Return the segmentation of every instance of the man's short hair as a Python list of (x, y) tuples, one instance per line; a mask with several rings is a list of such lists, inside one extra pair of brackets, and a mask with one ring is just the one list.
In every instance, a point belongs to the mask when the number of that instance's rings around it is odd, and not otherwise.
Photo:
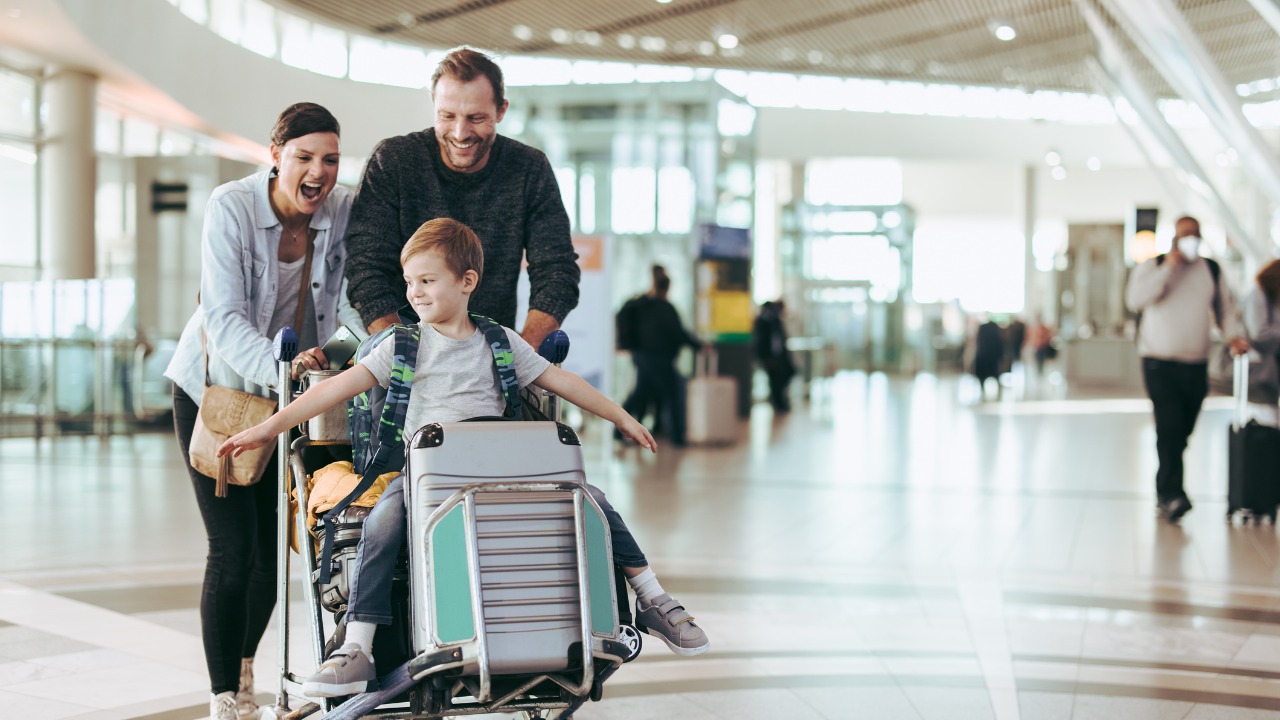
[(1185, 222), (1189, 222), (1195, 224), (1197, 231), (1201, 228), (1198, 220), (1194, 217), (1187, 215), (1178, 218), (1175, 222), (1175, 228)]
[(423, 223), (405, 244), (400, 255), (401, 266), (414, 256), (433, 249), (438, 250), (450, 271), (460, 278), (469, 270), (476, 271), (478, 283), (483, 274), (483, 250), (481, 242), (477, 235), (466, 225), (450, 218), (436, 218)]
[(431, 78), (431, 88), (433, 96), (439, 79), (446, 76), (462, 83), (467, 83), (482, 76), (488, 80), (493, 90), (495, 106), (501, 108), (505, 100), (505, 89), (502, 71), (492, 58), (481, 52), (466, 46), (461, 46), (451, 51), (440, 61)]

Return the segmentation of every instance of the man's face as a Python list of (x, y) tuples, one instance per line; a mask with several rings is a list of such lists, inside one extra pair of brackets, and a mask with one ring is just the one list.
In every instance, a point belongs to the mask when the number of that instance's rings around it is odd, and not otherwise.
[(443, 161), (452, 170), (468, 173), (480, 171), (486, 165), (493, 142), (497, 134), (496, 126), (504, 117), (507, 106), (505, 99), (500, 107), (495, 104), (493, 89), (487, 78), (480, 76), (464, 83), (445, 75), (439, 79), (434, 89), (435, 131)]
[(1184, 220), (1177, 223), (1175, 227), (1175, 239), (1179, 239), (1185, 237), (1199, 237), (1200, 233), (1198, 222), (1191, 220)]

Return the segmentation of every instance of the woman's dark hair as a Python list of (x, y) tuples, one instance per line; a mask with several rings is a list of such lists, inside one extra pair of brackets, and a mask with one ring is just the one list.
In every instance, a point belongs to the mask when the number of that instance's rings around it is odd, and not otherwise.
[(317, 104), (309, 102), (300, 102), (287, 107), (277, 119), (271, 131), (270, 140), (273, 145), (282, 146), (293, 139), (320, 132), (331, 132), (340, 137), (340, 129), (338, 121), (328, 110)]
[(1257, 276), (1257, 282), (1269, 301), (1274, 304), (1280, 296), (1280, 259), (1269, 261), (1260, 271)]

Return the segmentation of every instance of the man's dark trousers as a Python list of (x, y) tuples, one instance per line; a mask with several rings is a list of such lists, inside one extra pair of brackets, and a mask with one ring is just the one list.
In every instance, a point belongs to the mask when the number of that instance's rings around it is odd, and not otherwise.
[(1207, 363), (1187, 363), (1143, 357), (1142, 361), (1144, 381), (1147, 392), (1153, 403), (1156, 429), (1159, 466), (1156, 479), (1157, 498), (1162, 503), (1186, 497), (1183, 485), (1183, 454), (1208, 390)]

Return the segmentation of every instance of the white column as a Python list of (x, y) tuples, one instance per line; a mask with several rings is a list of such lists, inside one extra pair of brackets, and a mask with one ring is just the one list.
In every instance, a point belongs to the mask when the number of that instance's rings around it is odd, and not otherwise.
[(1037, 166), (1033, 163), (1024, 166), (1023, 179), (1023, 201), (1022, 205), (1024, 232), (1024, 309), (1022, 314), (1025, 322), (1031, 322), (1040, 311), (1043, 295), (1036, 267), (1033, 242), (1038, 218), (1037, 213)]
[(96, 101), (96, 77), (79, 70), (55, 68), (47, 77), (42, 88), (46, 106), (40, 167), (43, 214), (42, 266), (44, 279), (90, 279), (96, 276), (95, 207), (96, 163), (94, 152), (94, 124)]

